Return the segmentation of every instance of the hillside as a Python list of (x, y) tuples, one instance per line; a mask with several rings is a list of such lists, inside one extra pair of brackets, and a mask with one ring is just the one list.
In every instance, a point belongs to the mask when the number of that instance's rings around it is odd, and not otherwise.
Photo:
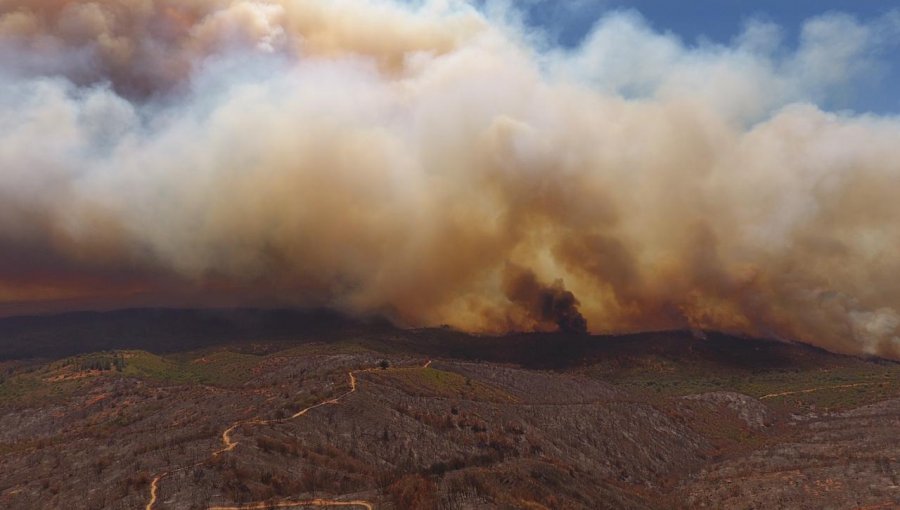
[(807, 346), (710, 334), (703, 338), (676, 332), (613, 337), (542, 334), (493, 338), (473, 337), (445, 329), (405, 331), (377, 321), (351, 321), (325, 312), (132, 310), (120, 312), (0, 320), (0, 505), (4, 508), (309, 508), (320, 505), (386, 509), (543, 508), (891, 508), (900, 505), (900, 448), (894, 436), (900, 421), (900, 364), (840, 356)]

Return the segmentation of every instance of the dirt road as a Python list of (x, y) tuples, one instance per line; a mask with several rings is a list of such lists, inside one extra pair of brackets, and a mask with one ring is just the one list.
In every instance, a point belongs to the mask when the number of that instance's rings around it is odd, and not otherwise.
[(162, 474), (158, 475), (151, 481), (150, 492), (150, 499), (145, 507), (145, 510), (152, 510), (155, 504), (157, 499), (158, 487), (159, 482), (167, 473)]
[[(314, 409), (327, 405), (336, 405), (349, 395), (357, 391), (357, 380), (356, 373), (363, 373), (391, 369), (372, 368), (348, 372), (348, 376), (350, 389), (337, 397), (326, 400), (305, 408), (286, 418), (267, 420), (244, 420), (236, 422), (223, 431), (221, 436), (223, 447), (212, 453), (210, 458), (215, 458), (222, 454), (233, 450), (240, 444), (232, 439), (232, 432), (244, 426), (251, 426), (268, 425), (290, 421), (303, 416)], [(373, 510), (374, 506), (370, 502), (362, 500), (344, 501), (323, 499), (301, 500), (286, 499), (279, 501), (257, 502), (239, 506), (213, 506), (209, 510), (252, 510), (272, 508), (287, 508), (308, 506), (325, 507), (361, 507), (367, 510)], [(206, 460), (191, 465), (161, 473), (153, 478), (150, 485), (150, 497), (144, 510), (153, 510), (158, 499), (159, 483), (165, 478), (172, 475), (204, 464)], [(432, 360), (428, 360), (421, 368), (428, 368), (432, 364)]]
[(806, 394), (824, 390), (835, 389), (853, 388), (858, 387), (880, 384), (876, 382), (870, 383), (862, 383), (839, 385), (823, 387), (777, 393), (769, 394), (760, 397), (760, 400), (762, 400), (799, 394)]
[(279, 502), (261, 502), (238, 506), (212, 506), (207, 510), (266, 510), (272, 508), (282, 508), (305, 507), (313, 506), (316, 507), (361, 507), (367, 510), (375, 510), (372, 504), (364, 500), (344, 501), (317, 499), (312, 500), (287, 500)]

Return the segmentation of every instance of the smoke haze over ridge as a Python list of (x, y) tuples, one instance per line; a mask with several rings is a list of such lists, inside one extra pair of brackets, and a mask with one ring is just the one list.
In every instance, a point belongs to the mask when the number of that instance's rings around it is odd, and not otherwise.
[(351, 313), (381, 313), (410, 326), (447, 324), (472, 332), (567, 329), (612, 332), (670, 328), (703, 328), (798, 340), (842, 352), (900, 356), (900, 128), (898, 117), (824, 111), (815, 105), (879, 77), (900, 34), (900, 12), (865, 22), (833, 13), (808, 20), (796, 49), (781, 44), (777, 25), (754, 21), (729, 45), (690, 45), (651, 30), (635, 12), (607, 14), (576, 49), (555, 48), (517, 23), (516, 12), (495, 3), (487, 15), (462, 3), (436, 1), (414, 6), (388, 1), (60, 0), (0, 0), (0, 303), (40, 306), (63, 299), (70, 306), (154, 302), (202, 305), (223, 302), (333, 307)]

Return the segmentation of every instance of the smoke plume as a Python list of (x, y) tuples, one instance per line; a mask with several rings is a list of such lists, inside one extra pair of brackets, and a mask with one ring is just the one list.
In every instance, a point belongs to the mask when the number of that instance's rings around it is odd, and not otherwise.
[(385, 0), (0, 0), (0, 304), (8, 310), (126, 306), (138, 304), (259, 304), (333, 307), (350, 313), (385, 314), (408, 326), (447, 324), (473, 332), (562, 329), (613, 332), (671, 328), (708, 329), (804, 341), (839, 352), (900, 356), (900, 118), (828, 110), (882, 77), (900, 29), (897, 11), (864, 23), (847, 15), (829, 14), (806, 21), (796, 46), (782, 43), (778, 26), (753, 21), (728, 46), (707, 42), (692, 46), (653, 30), (635, 13), (619, 12), (604, 16), (578, 48), (563, 49), (516, 23), (516, 13), (495, 6), (489, 16), (459, 1), (432, 1), (416, 6)]
[[(579, 302), (571, 292), (566, 291), (561, 280), (556, 281), (553, 285), (546, 285), (539, 282), (534, 272), (514, 266), (507, 266), (504, 276), (504, 288), (506, 296), (512, 303), (519, 306), (526, 318), (533, 321), (532, 328), (538, 330), (549, 326), (551, 330), (555, 328), (562, 332), (583, 334), (587, 332), (587, 322), (578, 310)], [(511, 326), (515, 327), (522, 322), (516, 321)]]

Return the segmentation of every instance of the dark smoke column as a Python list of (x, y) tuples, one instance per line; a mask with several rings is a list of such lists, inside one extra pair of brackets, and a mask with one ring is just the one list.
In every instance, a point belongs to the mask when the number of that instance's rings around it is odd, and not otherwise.
[(578, 309), (579, 302), (572, 292), (565, 289), (562, 281), (558, 280), (552, 285), (546, 285), (539, 281), (533, 271), (509, 264), (506, 268), (504, 275), (504, 290), (508, 299), (526, 312), (530, 318), (537, 322), (541, 326), (555, 325), (560, 332), (571, 334), (587, 334), (587, 322)]

